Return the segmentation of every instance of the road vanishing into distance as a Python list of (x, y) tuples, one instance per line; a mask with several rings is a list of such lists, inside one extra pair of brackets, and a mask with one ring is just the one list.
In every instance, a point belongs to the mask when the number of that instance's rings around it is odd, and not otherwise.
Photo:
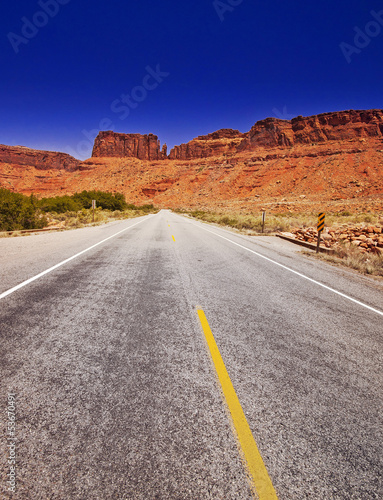
[(248, 237), (163, 210), (157, 214), (95, 227), (0, 240), (1, 418), (1, 498), (28, 499), (284, 499), (383, 499), (383, 447), (382, 398), (383, 283), (302, 255), (298, 247), (274, 237)]

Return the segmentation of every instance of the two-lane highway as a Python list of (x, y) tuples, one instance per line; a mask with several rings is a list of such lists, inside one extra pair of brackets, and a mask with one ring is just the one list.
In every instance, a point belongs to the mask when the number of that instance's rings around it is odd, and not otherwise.
[[(382, 499), (382, 384), (383, 286), (378, 282), (301, 256), (291, 244), (268, 237), (249, 238), (163, 211), (156, 215), (102, 227), (0, 241), (1, 400), (1, 494), (3, 498), (112, 499), (224, 499), (273, 498), (275, 492), (279, 499)], [(15, 492), (8, 491), (9, 458), (11, 437), (16, 447)], [(14, 437), (7, 430), (8, 394), (15, 394), (16, 422)], [(236, 397), (242, 412), (236, 425)]]

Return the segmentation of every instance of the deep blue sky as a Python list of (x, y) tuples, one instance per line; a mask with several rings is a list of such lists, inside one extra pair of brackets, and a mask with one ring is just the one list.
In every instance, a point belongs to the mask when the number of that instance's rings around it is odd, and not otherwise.
[[(1, 102), (0, 143), (68, 152), (79, 158), (90, 157), (93, 140), (100, 128), (129, 133), (154, 133), (170, 147), (221, 128), (233, 128), (245, 132), (258, 120), (271, 116), (308, 115), (337, 110), (382, 108), (383, 63), (383, 26), (367, 24), (374, 20), (370, 10), (383, 11), (382, 1), (296, 1), (223, 0), (217, 4), (209, 0), (128, 1), (107, 0), (59, 0), (66, 5), (58, 5), (56, 0), (18, 0), (3, 4), (0, 19), (0, 82)], [(352, 54), (348, 63), (340, 47), (342, 41), (354, 46), (355, 26), (374, 35), (367, 46)], [(167, 76), (144, 96), (140, 90), (149, 66), (154, 70), (158, 66)], [(30, 39), (9, 38), (9, 32), (21, 37), (25, 19), (41, 25)], [(123, 111), (111, 111), (126, 105), (117, 102), (122, 94), (131, 95), (132, 90), (139, 101), (132, 100), (134, 107), (126, 118)], [(51, 15), (41, 16), (42, 2), (51, 8)], [(156, 82), (151, 76), (144, 81), (152, 88)], [(107, 128), (100, 122), (108, 118)], [(231, 9), (223, 11), (225, 3)]]

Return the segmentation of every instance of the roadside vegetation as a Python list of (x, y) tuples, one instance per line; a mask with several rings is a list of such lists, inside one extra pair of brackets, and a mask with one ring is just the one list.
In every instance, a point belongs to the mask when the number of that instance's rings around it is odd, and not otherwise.
[[(4, 232), (34, 229), (42, 229), (49, 226), (64, 228), (80, 227), (93, 223), (98, 224), (120, 219), (130, 218), (157, 212), (156, 208), (151, 204), (139, 206), (127, 203), (123, 194), (98, 191), (84, 191), (70, 196), (66, 195), (39, 199), (33, 195), (27, 196), (0, 188), (0, 231)], [(96, 200), (96, 208), (93, 215), (92, 200)]]
[[(176, 209), (175, 212), (182, 213), (203, 221), (217, 224), (252, 233), (261, 233), (262, 229), (262, 215), (260, 211), (258, 214), (241, 214), (234, 212), (214, 212), (199, 210), (194, 210)], [(279, 232), (290, 232), (295, 228), (303, 229), (316, 226), (318, 215), (317, 213), (294, 213), (288, 212), (286, 213), (266, 214), (265, 228), (263, 233), (268, 234)], [(348, 224), (369, 223), (376, 224), (383, 220), (382, 214), (370, 213), (362, 213), (354, 214), (347, 211), (343, 212), (333, 213), (326, 214), (326, 226), (339, 226), (343, 224)]]
[[(220, 225), (251, 233), (260, 233), (262, 230), (262, 215), (246, 215), (235, 213), (220, 213), (198, 210), (187, 210), (179, 209), (174, 212), (182, 213), (203, 221)], [(289, 223), (285, 221), (283, 215), (268, 215), (266, 220), (265, 229), (265, 233), (274, 233), (278, 231), (288, 231)]]
[[(334, 253), (330, 255), (305, 251), (305, 254), (339, 265), (345, 266), (371, 276), (383, 276), (383, 252), (375, 254), (367, 253), (352, 245), (344, 244), (334, 248)], [(175, 211), (203, 221), (213, 223), (238, 230), (246, 234), (254, 235), (261, 234), (262, 228), (262, 214), (241, 214), (233, 212), (220, 213), (198, 210), (184, 210), (180, 209)], [(316, 228), (318, 213), (290, 213), (266, 214), (264, 234), (270, 234), (281, 232), (290, 232), (294, 229), (306, 229), (311, 227)], [(326, 214), (326, 228), (340, 228), (360, 224), (383, 225), (383, 213), (357, 213), (353, 214), (347, 211), (339, 212)]]
[(21, 229), (38, 229), (46, 227), (49, 223), (47, 218), (39, 207), (37, 198), (32, 195), (28, 197), (21, 194), (15, 193), (5, 189), (0, 189), (0, 231), (11, 231)]
[(345, 246), (340, 248), (336, 248), (333, 254), (329, 255), (304, 252), (307, 255), (314, 256), (321, 259), (336, 265), (342, 265), (348, 267), (366, 275), (383, 277), (383, 252), (379, 255), (368, 253), (362, 253), (358, 248), (351, 246)]

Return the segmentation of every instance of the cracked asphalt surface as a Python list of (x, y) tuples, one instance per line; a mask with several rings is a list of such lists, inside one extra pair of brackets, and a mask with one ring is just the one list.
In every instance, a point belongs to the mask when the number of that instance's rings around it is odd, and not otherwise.
[[(271, 237), (248, 237), (190, 220), (163, 210), (157, 215), (79, 230), (0, 240), (0, 294), (65, 259), (125, 229), (122, 233), (0, 300), (1, 376), (1, 498), (33, 499), (252, 499), (251, 487), (196, 312), (203, 308), (279, 499), (383, 499), (382, 348), (383, 316), (302, 278), (216, 235), (220, 235), (383, 312), (383, 283), (302, 256), (294, 245)], [(16, 492), (7, 492), (7, 393), (16, 393)]]

